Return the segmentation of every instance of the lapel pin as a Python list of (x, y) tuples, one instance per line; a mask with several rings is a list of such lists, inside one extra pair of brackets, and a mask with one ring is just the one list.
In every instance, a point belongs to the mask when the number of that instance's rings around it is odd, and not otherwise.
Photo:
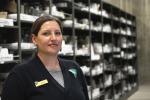
[(74, 76), (76, 79), (77, 75), (77, 70), (72, 68), (73, 69), (69, 69), (69, 73), (70, 71)]

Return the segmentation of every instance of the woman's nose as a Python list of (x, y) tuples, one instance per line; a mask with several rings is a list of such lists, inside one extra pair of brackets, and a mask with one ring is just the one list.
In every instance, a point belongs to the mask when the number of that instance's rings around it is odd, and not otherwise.
[(51, 36), (50, 34), (50, 39), (53, 40), (57, 39), (56, 38), (56, 36), (54, 32), (52, 32)]

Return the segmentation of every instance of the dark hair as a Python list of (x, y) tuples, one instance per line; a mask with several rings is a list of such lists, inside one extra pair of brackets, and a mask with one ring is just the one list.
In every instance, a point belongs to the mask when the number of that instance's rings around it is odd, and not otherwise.
[(31, 30), (31, 34), (35, 34), (33, 35), (37, 36), (40, 29), (40, 28), (44, 22), (49, 21), (56, 21), (59, 25), (62, 33), (63, 31), (62, 25), (60, 20), (54, 17), (46, 15), (42, 16), (40, 16), (40, 17), (36, 19), (32, 26)]

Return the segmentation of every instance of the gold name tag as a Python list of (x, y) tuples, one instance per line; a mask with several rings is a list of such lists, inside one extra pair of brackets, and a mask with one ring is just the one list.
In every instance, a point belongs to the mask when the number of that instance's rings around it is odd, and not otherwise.
[(38, 87), (48, 83), (48, 80), (46, 79), (38, 82), (34, 82), (36, 87)]

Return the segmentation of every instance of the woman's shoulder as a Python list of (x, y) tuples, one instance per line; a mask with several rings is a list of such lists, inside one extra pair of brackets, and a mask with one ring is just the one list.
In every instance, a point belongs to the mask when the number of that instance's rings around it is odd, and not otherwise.
[(65, 68), (69, 70), (72, 69), (81, 70), (80, 66), (75, 60), (71, 60), (65, 59), (60, 58), (59, 61), (60, 59), (60, 64), (64, 66)]
[(26, 71), (31, 69), (32, 67), (32, 63), (31, 59), (28, 60), (21, 63), (19, 63), (16, 65), (14, 67), (11, 71), (12, 72), (16, 72), (14, 73), (18, 72), (16, 73), (20, 72), (23, 73), (21, 72), (26, 72)]
[(60, 63), (64, 63), (62, 64), (69, 66), (70, 65), (79, 66), (79, 65), (76, 61), (67, 59), (59, 58)]

